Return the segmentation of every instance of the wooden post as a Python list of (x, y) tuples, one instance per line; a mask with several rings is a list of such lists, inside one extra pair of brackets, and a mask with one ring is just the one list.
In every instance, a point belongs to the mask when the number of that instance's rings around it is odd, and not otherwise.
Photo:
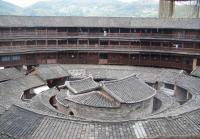
[(10, 26), (9, 34), (12, 35), (12, 31)]
[(192, 70), (196, 69), (197, 65), (197, 58), (194, 58), (193, 61), (193, 65)]
[(38, 40), (35, 40), (36, 48), (38, 44), (37, 41)]
[(130, 65), (130, 62), (131, 58), (130, 53), (128, 53), (128, 65)]

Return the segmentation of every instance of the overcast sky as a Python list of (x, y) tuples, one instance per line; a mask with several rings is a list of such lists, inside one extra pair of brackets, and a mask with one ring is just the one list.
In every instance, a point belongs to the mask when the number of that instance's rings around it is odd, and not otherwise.
[[(37, 2), (42, 1), (50, 1), (48, 0), (3, 0), (5, 1), (16, 5), (22, 7), (26, 7), (31, 5)], [(126, 3), (129, 3), (137, 1), (141, 1), (139, 0), (118, 0)], [(158, 0), (147, 0), (145, 1), (151, 2), (160, 1)]]
[(22, 7), (26, 7), (31, 5), (37, 2), (42, 1), (49, 1), (47, 0), (3, 0), (5, 1), (16, 5)]

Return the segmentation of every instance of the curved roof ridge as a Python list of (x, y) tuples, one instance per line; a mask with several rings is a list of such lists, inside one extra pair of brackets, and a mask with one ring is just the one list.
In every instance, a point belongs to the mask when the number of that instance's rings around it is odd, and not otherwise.
[(40, 113), (37, 111), (33, 111), (28, 108), (18, 105), (14, 104), (8, 109), (8, 111), (11, 110), (12, 107), (22, 109), (20, 110), (24, 110), (38, 115), (45, 116), (49, 117), (50, 118), (62, 119), (67, 121), (71, 120), (69, 121), (76, 121), (86, 123), (95, 123), (93, 122), (100, 123), (118, 123), (131, 122), (144, 121), (164, 119), (169, 119), (174, 120), (174, 118), (180, 117), (191, 113), (196, 111), (200, 111), (200, 108), (193, 109), (190, 111), (185, 112), (178, 115), (169, 116), (165, 117), (166, 116), (154, 117), (144, 118), (132, 120), (128, 120), (116, 121), (108, 121), (92, 120), (88, 120), (84, 119), (84, 120), (77, 119), (73, 119), (69, 117), (61, 117), (53, 115), (48, 115), (41, 113)]
[(75, 98), (81, 96), (89, 95), (92, 94), (100, 92), (95, 90), (93, 91), (91, 91), (86, 93), (75, 95), (70, 95), (64, 98), (68, 100), (68, 98)]
[(81, 82), (85, 80), (87, 80), (91, 78), (92, 81), (93, 79), (93, 77), (92, 76), (88, 76), (88, 77), (78, 80), (70, 81), (66, 81), (71, 83), (80, 82)]
[[(64, 98), (67, 100), (78, 104), (89, 106), (95, 107), (99, 107), (114, 108), (120, 107), (117, 104), (116, 107), (114, 101), (111, 101), (105, 97), (104, 97), (105, 96), (101, 94), (101, 91), (92, 91), (90, 92), (82, 94), (74, 95), (72, 95)], [(101, 97), (101, 99), (97, 99), (97, 98)], [(93, 101), (91, 101), (91, 98), (93, 98)], [(102, 98), (104, 99), (103, 101)]]
[(102, 81), (99, 83), (108, 84), (113, 83), (125, 80), (129, 78), (136, 77), (138, 80), (139, 78), (135, 75), (138, 75), (134, 73), (130, 75), (120, 79), (108, 81)]
[(107, 83), (105, 82), (102, 83), (103, 89), (113, 97), (117, 100), (122, 103), (135, 103), (143, 101), (149, 99), (155, 95), (156, 95), (156, 90), (153, 88), (149, 86), (133, 74), (129, 76), (119, 80), (109, 81)]
[(101, 86), (93, 80), (93, 77), (87, 77), (85, 78), (80, 80), (70, 81), (66, 81), (65, 84), (69, 90), (71, 90), (73, 93), (78, 94), (88, 92), (93, 90)]

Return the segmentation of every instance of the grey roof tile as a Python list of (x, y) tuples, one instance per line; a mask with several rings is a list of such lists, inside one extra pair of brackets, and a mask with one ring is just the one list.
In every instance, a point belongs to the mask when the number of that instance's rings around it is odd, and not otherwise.
[(26, 76), (22, 78), (19, 78), (15, 81), (17, 82), (21, 85), (24, 90), (30, 89), (41, 86), (46, 84), (43, 80), (38, 77), (34, 75), (29, 75), (31, 76)]
[(188, 114), (187, 113), (177, 117), (165, 118), (151, 119), (139, 121), (117, 122), (111, 123), (113, 122), (90, 122), (74, 121), (63, 119), (49, 117), (45, 117), (41, 123), (38, 127), (36, 131), (32, 136), (32, 138), (41, 138), (58, 137), (62, 139), (67, 138), (77, 138), (81, 136), (83, 138), (120, 138), (118, 139), (127, 138), (144, 138), (167, 137), (172, 137), (179, 136), (179, 137), (199, 135), (200, 131), (199, 129), (199, 125), (197, 121), (199, 121), (199, 109)]
[(144, 18), (124, 17), (88, 17), (68, 16), (62, 16), (58, 17), (54, 16), (0, 16), (0, 27), (109, 27), (130, 28), (170, 28), (191, 29), (200, 29), (200, 19), (191, 19), (193, 18), (187, 19), (182, 18), (178, 19), (168, 18), (169, 19), (151, 18)]
[(171, 84), (175, 84), (175, 82), (179, 77), (184, 76), (187, 74), (182, 71), (174, 71), (168, 70), (164, 70), (159, 74), (158, 75), (156, 78), (156, 81), (158, 81)]
[(92, 77), (88, 77), (80, 80), (70, 81), (66, 81), (65, 84), (69, 90), (73, 92), (74, 94), (78, 94), (88, 92), (98, 88), (99, 86), (99, 84), (94, 81)]
[(70, 76), (68, 72), (61, 67), (63, 66), (57, 65), (45, 65), (38, 67), (36, 70), (37, 74), (44, 80), (55, 79), (59, 78), (66, 77)]
[(96, 107), (102, 107), (107, 108), (118, 107), (121, 105), (115, 101), (112, 101), (103, 96), (100, 91), (93, 91), (91, 92), (90, 92), (82, 94), (69, 96), (64, 99), (74, 102), (75, 103), (76, 103), (89, 106)]
[(142, 81), (138, 79), (135, 75), (132, 75), (132, 76), (124, 78), (125, 79), (111, 81), (105, 82), (103, 82), (103, 87), (105, 90), (107, 92), (113, 97), (119, 101), (119, 102), (124, 103), (134, 103), (142, 101), (148, 99), (152, 97), (156, 94), (156, 91), (151, 87), (146, 84)]
[(192, 71), (190, 75), (197, 77), (199, 77), (200, 79), (200, 66), (197, 67)]
[(14, 79), (25, 76), (22, 74), (24, 73), (22, 73), (15, 68), (8, 68), (0, 70), (0, 81), (11, 80), (9, 79)]
[[(199, 98), (200, 88), (200, 79), (188, 75), (184, 75), (176, 78), (176, 83), (177, 85), (186, 89), (193, 94), (192, 100), (179, 107), (177, 107), (165, 116), (156, 117), (138, 120), (132, 120), (124, 122), (108, 122), (86, 121), (78, 119), (74, 120), (66, 118), (56, 117), (46, 115), (46, 116), (38, 113), (32, 112), (26, 109), (20, 108), (16, 106), (9, 107), (14, 103), (18, 104), (21, 103), (20, 96), (23, 91), (27, 88), (25, 83), (30, 82), (33, 78), (33, 83), (28, 83), (27, 87), (33, 87), (39, 85), (36, 83), (38, 79), (34, 77), (25, 77), (12, 80), (5, 82), (0, 84), (0, 106), (8, 110), (0, 115), (0, 138), (25, 138), (27, 139), (32, 138), (39, 139), (54, 138), (58, 138), (62, 139), (69, 138), (113, 138), (115, 139), (120, 138), (140, 138), (145, 137), (149, 138), (164, 137), (185, 137), (197, 136), (197, 139), (200, 134), (200, 109), (199, 104), (200, 96)], [(40, 101), (46, 102), (50, 96), (54, 95), (55, 93), (53, 89), (40, 96), (36, 96)], [(166, 76), (166, 81), (173, 79), (173, 78)], [(38, 104), (36, 108), (44, 105)], [(135, 85), (131, 82), (132, 83), (127, 85)], [(122, 83), (119, 85), (124, 86), (124, 84)], [(113, 84), (116, 81), (112, 81)], [(169, 99), (163, 99), (166, 101)], [(173, 115), (174, 112), (177, 115)], [(144, 70), (140, 71), (143, 72)]]
[(0, 118), (0, 133), (3, 134), (7, 135), (13, 138), (25, 138), (30, 137), (31, 133), (33, 133), (36, 128), (37, 128), (39, 124), (42, 120), (44, 116), (36, 114), (30, 111), (24, 110), (18, 107), (14, 106), (12, 106), (9, 111), (6, 111)]

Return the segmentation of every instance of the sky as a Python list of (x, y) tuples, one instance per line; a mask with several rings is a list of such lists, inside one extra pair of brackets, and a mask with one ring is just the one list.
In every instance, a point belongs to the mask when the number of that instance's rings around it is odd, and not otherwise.
[[(16, 5), (22, 7), (27, 7), (32, 5), (40, 1), (50, 1), (48, 0), (3, 0), (5, 1)], [(129, 3), (139, 1), (141, 0), (118, 0), (124, 2), (125, 3)], [(155, 1), (153, 2), (158, 1), (160, 0), (147, 0), (146, 1), (152, 2)]]
[(32, 5), (40, 1), (49, 1), (47, 0), (3, 0), (5, 1), (16, 5), (22, 7), (27, 7)]

